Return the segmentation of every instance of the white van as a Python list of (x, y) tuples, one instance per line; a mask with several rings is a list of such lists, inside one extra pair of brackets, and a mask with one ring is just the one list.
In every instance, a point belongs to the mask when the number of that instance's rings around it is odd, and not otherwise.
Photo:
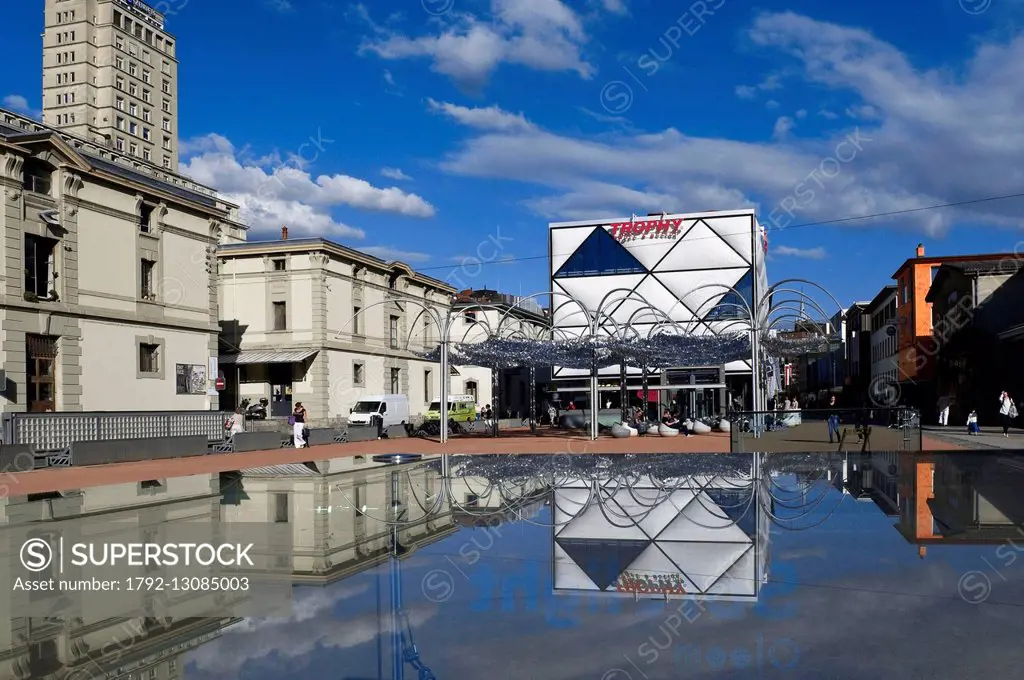
[(384, 428), (394, 425), (403, 425), (409, 422), (409, 408), (407, 396), (391, 394), (387, 395), (372, 396), (361, 398), (350, 411), (348, 423), (355, 425), (370, 425), (378, 416), (381, 420)]

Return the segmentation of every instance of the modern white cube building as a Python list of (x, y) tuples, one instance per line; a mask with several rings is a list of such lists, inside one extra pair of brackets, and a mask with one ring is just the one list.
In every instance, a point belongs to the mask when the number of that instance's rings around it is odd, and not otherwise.
[[(548, 231), (553, 323), (556, 337), (579, 337), (586, 334), (592, 318), (597, 317), (599, 333), (624, 337), (648, 337), (659, 332), (711, 335), (750, 330), (749, 315), (744, 304), (753, 309), (768, 289), (765, 263), (766, 237), (752, 209), (554, 223)], [(678, 367), (651, 367), (651, 389), (685, 394), (693, 415), (709, 415), (724, 409), (727, 390), (750, 406), (751, 361), (743, 360), (721, 365)], [(589, 371), (557, 367), (554, 373), (560, 392), (583, 391)], [(620, 370), (616, 366), (600, 370), (602, 388), (617, 392)], [(635, 391), (643, 367), (629, 367), (627, 374), (631, 393)]]

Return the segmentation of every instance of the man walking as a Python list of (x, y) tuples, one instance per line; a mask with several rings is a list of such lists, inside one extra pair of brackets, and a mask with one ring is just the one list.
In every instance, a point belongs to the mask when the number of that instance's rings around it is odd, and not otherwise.
[(833, 435), (838, 442), (839, 438), (838, 424), (839, 426), (839, 416), (837, 408), (836, 396), (832, 395), (829, 400), (828, 409), (826, 413), (829, 439), (830, 444), (833, 443)]
[(938, 424), (942, 427), (946, 427), (948, 423), (951, 399), (947, 395), (939, 398), (937, 406), (938, 408)]

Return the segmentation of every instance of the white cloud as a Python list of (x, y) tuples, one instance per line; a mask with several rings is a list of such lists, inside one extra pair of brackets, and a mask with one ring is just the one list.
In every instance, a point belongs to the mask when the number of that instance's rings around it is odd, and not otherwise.
[(490, 15), (483, 19), (471, 14), (450, 12), (446, 17), (451, 19), (439, 32), (416, 37), (396, 33), (372, 23), (366, 10), (362, 8), (358, 14), (373, 27), (374, 36), (364, 41), (359, 50), (363, 54), (374, 54), (385, 60), (420, 58), (431, 59), (433, 71), (447, 76), (464, 88), (478, 89), (486, 83), (493, 71), (503, 64), (513, 64), (541, 71), (559, 72), (572, 71), (587, 79), (593, 77), (594, 69), (582, 56), (582, 49), (587, 40), (580, 17), (563, 0), (491, 0)]
[(0, 103), (6, 108), (22, 114), (33, 115), (37, 113), (30, 105), (26, 97), (15, 94), (4, 96)]
[(777, 140), (782, 140), (788, 137), (789, 134), (796, 125), (794, 118), (783, 116), (777, 119), (773, 129), (773, 138)]
[(219, 190), (225, 199), (240, 204), (243, 218), (255, 232), (275, 231), (285, 224), (297, 235), (302, 234), (332, 237), (363, 238), (362, 231), (334, 219), (331, 214), (332, 208), (345, 207), (423, 218), (434, 216), (435, 208), (421, 197), (395, 187), (379, 188), (362, 179), (342, 174), (313, 176), (303, 168), (309, 165), (294, 154), (284, 161), (276, 154), (256, 159), (249, 158), (245, 150), (239, 150), (221, 135), (212, 134), (201, 138), (186, 141), (181, 145), (188, 160), (181, 167), (182, 173)]
[(276, 11), (284, 13), (293, 11), (294, 8), (290, 0), (265, 0), (267, 6)]
[(738, 97), (742, 99), (752, 99), (756, 97), (758, 92), (756, 87), (744, 85), (740, 85), (735, 87), (735, 92)]
[(534, 130), (535, 126), (527, 120), (523, 113), (515, 114), (503, 110), (497, 106), (469, 108), (445, 102), (439, 102), (428, 98), (428, 105), (431, 111), (445, 115), (464, 125), (478, 129), (508, 132), (518, 131), (522, 132)]
[(428, 254), (410, 251), (405, 251), (387, 246), (360, 246), (359, 250), (370, 255), (389, 261), (395, 260), (410, 263), (415, 263), (426, 262), (432, 257)]
[(879, 112), (872, 105), (857, 105), (859, 106), (847, 107), (845, 111), (846, 115), (851, 118), (863, 120), (875, 120), (880, 118)]
[(776, 110), (781, 107), (780, 103), (774, 100), (769, 100), (765, 103), (765, 107), (770, 110)]
[(391, 86), (395, 86), (395, 83), (393, 75), (390, 70), (385, 69), (383, 72), (383, 76), (386, 83)]
[(825, 259), (827, 255), (824, 247), (817, 247), (808, 249), (804, 249), (780, 245), (770, 247), (770, 253), (775, 255), (817, 260)]
[(802, 120), (806, 118), (808, 114), (808, 113), (805, 109), (801, 109), (796, 112), (795, 117), (798, 119)]
[[(804, 137), (771, 142), (695, 136), (671, 128), (651, 133), (625, 129), (594, 136), (479, 124), (480, 132), (452, 149), (440, 164), (445, 171), (460, 175), (514, 180), (537, 188), (526, 204), (542, 215), (568, 219), (579, 216), (622, 215), (677, 205), (688, 210), (758, 206), (765, 223), (779, 202), (800, 195), (791, 223), (910, 210), (951, 202), (1017, 193), (1024, 184), (1024, 128), (1014, 113), (1024, 101), (1024, 35), (1002, 43), (981, 44), (968, 64), (953, 71), (915, 69), (905, 55), (867, 32), (817, 21), (788, 12), (760, 15), (746, 34), (752, 42), (800, 65), (786, 75), (828, 92), (831, 100), (848, 99), (879, 112), (878, 119), (833, 129), (814, 140)], [(957, 221), (978, 225), (1019, 226), (1018, 205), (1010, 200), (939, 210), (923, 210), (885, 219), (884, 225), (902, 224), (939, 236)], [(819, 187), (809, 177), (824, 168), (828, 175)], [(870, 227), (884, 222), (870, 220), (849, 225)], [(822, 108), (821, 117), (832, 121), (834, 113)]]
[(620, 15), (627, 14), (629, 10), (626, 4), (625, 0), (603, 0), (603, 5), (606, 11)]
[(408, 176), (400, 168), (394, 168), (386, 167), (381, 169), (380, 174), (383, 176), (396, 181), (411, 181), (412, 177)]
[(839, 118), (838, 114), (830, 110), (826, 109), (823, 109), (818, 112), (818, 115), (823, 117), (828, 120), (835, 120)]

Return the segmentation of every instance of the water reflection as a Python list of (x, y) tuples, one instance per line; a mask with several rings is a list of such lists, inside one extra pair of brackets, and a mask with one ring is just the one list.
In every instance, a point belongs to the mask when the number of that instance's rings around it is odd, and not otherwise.
[[(876, 678), (901, 670), (941, 678), (980, 677), (1020, 661), (1024, 588), (1017, 558), (1024, 549), (1024, 456), (972, 453), (951, 455), (873, 454), (764, 454), (644, 456), (461, 456), (390, 467), (355, 458), (247, 470), (4, 500), (2, 510), (6, 525), (39, 524), (78, 514), (163, 522), (267, 522), (289, 525), (295, 548), (288, 567), (296, 586), (292, 616), (239, 619), (205, 617), (194, 601), (187, 617), (159, 620), (140, 612), (107, 622), (13, 618), (1, 634), (0, 677), (22, 678), (370, 678), (680, 678)], [(935, 643), (951, 634), (964, 636), (961, 646)]]

